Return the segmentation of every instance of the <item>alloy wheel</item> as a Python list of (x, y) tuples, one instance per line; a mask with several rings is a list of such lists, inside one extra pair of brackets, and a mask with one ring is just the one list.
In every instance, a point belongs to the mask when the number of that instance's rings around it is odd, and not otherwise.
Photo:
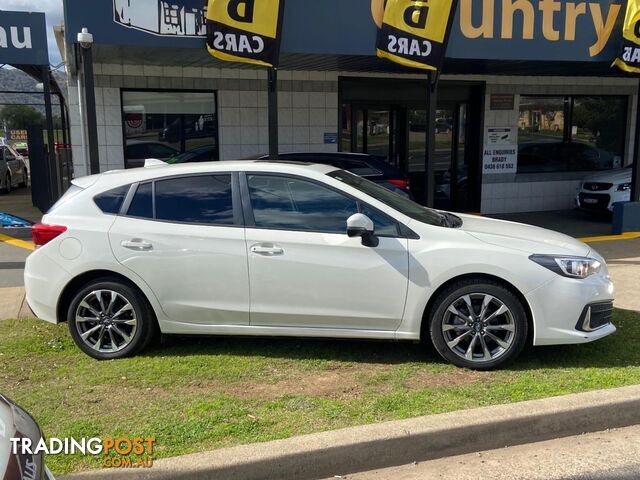
[(474, 362), (488, 362), (498, 358), (508, 351), (515, 339), (515, 332), (516, 326), (512, 312), (502, 301), (493, 295), (482, 293), (471, 293), (462, 296), (451, 302), (445, 311), (441, 327), (446, 344), (451, 351), (461, 358)]
[(110, 353), (120, 351), (131, 343), (139, 326), (135, 311), (131, 303), (121, 294), (112, 290), (101, 289), (92, 291), (83, 298), (78, 305), (75, 315), (76, 327), (81, 340), (88, 346), (96, 351)]

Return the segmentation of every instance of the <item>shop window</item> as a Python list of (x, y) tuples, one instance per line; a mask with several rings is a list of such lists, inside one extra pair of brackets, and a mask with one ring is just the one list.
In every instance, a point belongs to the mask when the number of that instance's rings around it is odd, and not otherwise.
[(627, 97), (592, 96), (588, 97), (573, 97), (571, 139), (576, 153), (571, 161), (579, 161), (580, 165), (574, 165), (572, 169), (579, 170), (583, 169), (594, 170), (617, 168), (621, 168), (623, 164), (627, 111)]
[(154, 158), (177, 161), (181, 155), (202, 147), (210, 147), (210, 160), (219, 160), (218, 143), (216, 101), (215, 92), (154, 91), (124, 90), (122, 94), (123, 115), (125, 136), (125, 158), (127, 168), (142, 166), (146, 158)]
[(624, 151), (627, 101), (626, 97), (610, 96), (541, 97), (537, 96), (520, 96), (520, 102), (518, 144), (518, 173), (554, 172), (603, 170), (620, 167)]

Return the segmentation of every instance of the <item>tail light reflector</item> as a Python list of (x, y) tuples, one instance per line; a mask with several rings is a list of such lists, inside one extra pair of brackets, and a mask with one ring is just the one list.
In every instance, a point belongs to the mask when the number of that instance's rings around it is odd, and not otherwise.
[(405, 189), (409, 189), (409, 180), (405, 179), (392, 179), (386, 181), (400, 188)]
[(32, 238), (35, 245), (39, 246), (43, 246), (63, 233), (67, 230), (67, 226), (55, 225), (36, 224), (32, 228)]

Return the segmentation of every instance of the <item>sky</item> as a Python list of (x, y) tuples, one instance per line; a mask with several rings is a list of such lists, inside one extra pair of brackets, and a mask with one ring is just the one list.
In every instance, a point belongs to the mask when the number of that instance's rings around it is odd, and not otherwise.
[(15, 11), (23, 11), (44, 12), (46, 15), (48, 44), (49, 54), (49, 60), (50, 64), (55, 65), (59, 64), (61, 60), (60, 54), (53, 34), (53, 25), (59, 25), (63, 18), (63, 4), (62, 0), (1, 0), (2, 10)]

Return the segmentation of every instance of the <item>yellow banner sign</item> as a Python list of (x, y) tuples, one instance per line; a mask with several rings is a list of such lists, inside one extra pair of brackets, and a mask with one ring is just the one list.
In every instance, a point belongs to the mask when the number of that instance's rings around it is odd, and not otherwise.
[(269, 67), (277, 67), (280, 47), (280, 36), (284, 6), (284, 0), (209, 0), (207, 12), (207, 48), (210, 54), (216, 58), (226, 61), (249, 63)]
[(387, 0), (384, 12), (382, 24), (379, 30), (377, 41), (377, 57), (385, 58), (408, 67), (435, 70), (440, 68), (444, 59), (446, 47), (446, 41), (451, 22), (453, 0)]
[(622, 49), (619, 57), (614, 60), (613, 65), (627, 72), (636, 73), (640, 73), (640, 0), (628, 0), (627, 3), (623, 27), (623, 36)]

